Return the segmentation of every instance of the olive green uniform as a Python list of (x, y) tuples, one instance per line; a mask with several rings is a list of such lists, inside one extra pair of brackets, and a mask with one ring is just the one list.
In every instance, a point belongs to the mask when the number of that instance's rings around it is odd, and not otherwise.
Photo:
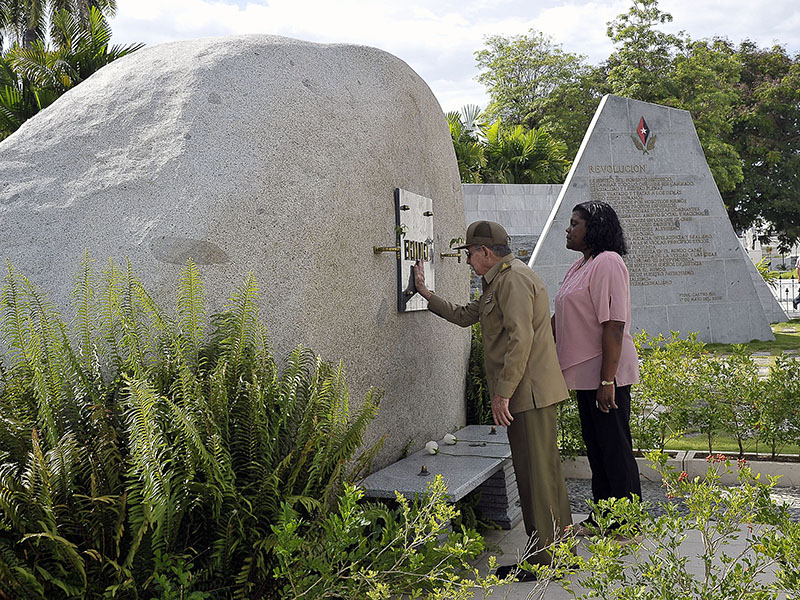
[[(467, 327), (480, 320), (482, 330), (485, 364), (490, 396), (510, 397), (509, 409), (514, 417), (508, 431), (526, 531), (530, 535), (538, 531), (540, 548), (553, 541), (553, 522), (559, 531), (571, 523), (571, 514), (556, 440), (556, 405), (569, 396), (557, 358), (550, 322), (549, 299), (542, 281), (535, 272), (510, 254), (500, 259), (483, 277), (483, 293), (480, 298), (462, 306), (454, 305), (434, 295), (429, 299), (429, 310), (457, 325)], [(541, 556), (538, 561), (549, 562), (549, 557)]]

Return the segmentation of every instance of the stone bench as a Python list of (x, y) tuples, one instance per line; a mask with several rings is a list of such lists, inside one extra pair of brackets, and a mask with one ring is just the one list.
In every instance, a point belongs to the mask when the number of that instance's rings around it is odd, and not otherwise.
[(359, 483), (367, 497), (395, 499), (395, 491), (408, 498), (424, 493), (429, 482), (438, 474), (442, 475), (451, 501), (457, 502), (476, 489), (481, 494), (478, 506), (482, 514), (504, 529), (511, 529), (521, 521), (522, 516), (509, 444), (505, 428), (480, 425), (470, 425), (454, 433), (459, 442), (453, 445), (446, 445), (439, 439), (439, 453), (433, 455), (422, 449), (370, 475)]

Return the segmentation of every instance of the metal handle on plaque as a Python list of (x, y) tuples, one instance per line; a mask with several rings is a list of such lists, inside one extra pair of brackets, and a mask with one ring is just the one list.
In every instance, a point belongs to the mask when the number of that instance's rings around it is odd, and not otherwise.
[(386, 252), (393, 252), (396, 254), (396, 258), (400, 261), (401, 255), (401, 249), (399, 246), (393, 247), (389, 247), (373, 246), (373, 250), (374, 254), (378, 254)]
[(462, 256), (461, 252), (456, 252), (458, 253), (440, 253), (440, 258), (444, 258), (449, 257), (457, 258), (459, 264), (461, 261)]

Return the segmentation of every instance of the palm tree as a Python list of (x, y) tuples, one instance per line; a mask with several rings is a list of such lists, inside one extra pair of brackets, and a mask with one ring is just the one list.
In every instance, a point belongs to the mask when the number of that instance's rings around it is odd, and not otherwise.
[(0, 141), (18, 129), (22, 123), (55, 100), (59, 94), (45, 89), (38, 88), (29, 81), (16, 72), (8, 58), (0, 56)]
[(63, 93), (87, 78), (102, 67), (119, 58), (142, 48), (143, 44), (108, 47), (112, 34), (110, 26), (100, 11), (92, 6), (89, 11), (89, 21), (84, 25), (78, 16), (63, 10), (54, 15), (53, 26), (54, 37), (62, 41), (57, 50), (48, 50), (40, 41), (30, 48), (15, 48), (9, 53), (11, 65), (23, 76), (33, 81), (36, 85)]
[(486, 164), (483, 147), (477, 137), (483, 125), (478, 122), (480, 114), (480, 107), (476, 105), (466, 105), (459, 111), (447, 112), (446, 117), (450, 130), (462, 183), (481, 183), (480, 171)]
[(0, 140), (12, 133), (27, 119), (56, 100), (59, 96), (114, 60), (141, 48), (143, 44), (109, 47), (112, 33), (107, 21), (96, 7), (90, 7), (87, 25), (83, 24), (78, 16), (63, 10), (55, 14), (53, 20), (54, 37), (62, 41), (56, 50), (49, 50), (42, 41), (37, 41), (27, 48), (16, 46), (0, 59)]
[(562, 183), (570, 166), (570, 161), (566, 159), (566, 144), (562, 141), (554, 139), (547, 130), (541, 128), (526, 131), (520, 124), (508, 130), (504, 127), (500, 119), (484, 129), (486, 140), (486, 152), (487, 163), (482, 174), (485, 182), (525, 184), (538, 183)]
[(45, 41), (48, 33), (57, 46), (61, 46), (55, 21), (58, 13), (65, 11), (77, 17), (84, 26), (88, 26), (92, 7), (108, 18), (116, 13), (117, 0), (0, 0), (0, 41), (8, 45), (18, 45), (29, 49), (38, 41)]

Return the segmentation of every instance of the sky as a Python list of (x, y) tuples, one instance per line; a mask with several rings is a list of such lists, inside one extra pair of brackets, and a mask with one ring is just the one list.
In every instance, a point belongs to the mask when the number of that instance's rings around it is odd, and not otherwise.
[[(598, 64), (614, 50), (606, 33), (607, 23), (630, 8), (630, 0), (118, 0), (117, 13), (111, 23), (116, 45), (143, 42), (148, 46), (171, 41), (204, 37), (249, 34), (274, 34), (322, 43), (352, 43), (380, 48), (404, 60), (426, 81), (446, 113), (471, 103), (485, 107), (489, 100), (485, 88), (475, 80), (479, 72), (473, 53), (483, 48), (486, 35), (524, 35), (532, 28), (547, 34), (566, 51), (585, 55), (590, 64)], [(784, 45), (791, 54), (800, 53), (800, 2), (796, 0), (661, 0), (658, 7), (675, 18), (661, 28), (674, 33), (683, 30), (693, 39), (725, 37), (736, 43), (748, 38), (761, 46)]]

